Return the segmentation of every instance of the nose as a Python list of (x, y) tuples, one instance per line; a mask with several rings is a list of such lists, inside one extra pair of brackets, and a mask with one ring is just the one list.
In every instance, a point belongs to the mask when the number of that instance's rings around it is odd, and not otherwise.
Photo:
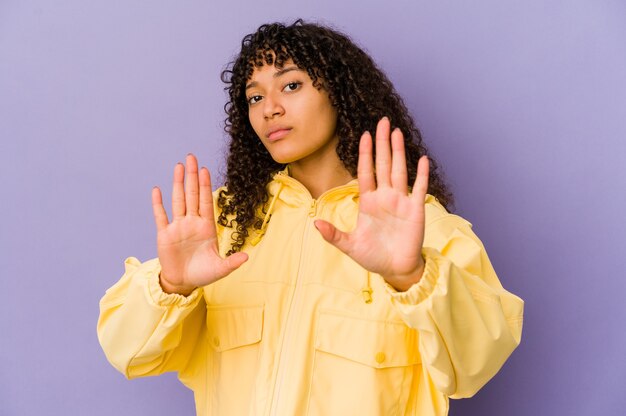
[(271, 119), (277, 116), (284, 114), (284, 109), (279, 99), (272, 94), (268, 94), (263, 101), (264, 105), (263, 112), (265, 119)]

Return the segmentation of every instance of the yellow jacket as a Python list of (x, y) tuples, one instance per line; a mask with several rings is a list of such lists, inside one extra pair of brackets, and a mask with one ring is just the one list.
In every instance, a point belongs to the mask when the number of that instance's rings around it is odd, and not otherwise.
[[(448, 397), (461, 398), (474, 395), (498, 370), (520, 342), (524, 301), (503, 289), (480, 242), (465, 219), (448, 213), (430, 194), (426, 200), (426, 226), (423, 253), (426, 263), (422, 280), (404, 293), (397, 292), (379, 276), (368, 272), (324, 240), (313, 225), (313, 220), (320, 217), (347, 231), (354, 227), (358, 211), (358, 188), (355, 181), (333, 189), (314, 200), (300, 183), (281, 171), (268, 186), (271, 200), (263, 230), (244, 247), (250, 258), (243, 266), (222, 280), (193, 292), (189, 297), (163, 293), (158, 282), (160, 267), (157, 258), (141, 264), (136, 258), (127, 258), (125, 275), (101, 298), (98, 337), (109, 361), (128, 378), (178, 371), (180, 380), (195, 393), (197, 415), (447, 415)], [(225, 253), (230, 246), (232, 229), (218, 227), (221, 252)]]

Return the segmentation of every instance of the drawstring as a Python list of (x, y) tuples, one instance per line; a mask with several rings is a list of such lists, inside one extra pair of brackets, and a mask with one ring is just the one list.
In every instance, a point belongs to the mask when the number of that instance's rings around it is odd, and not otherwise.
[(360, 290), (363, 297), (365, 303), (368, 304), (372, 303), (372, 297), (373, 289), (371, 288), (370, 281), (370, 273), (368, 272), (367, 271), (366, 286)]
[(265, 233), (276, 201), (282, 190), (284, 186), (281, 182), (277, 191), (273, 196), (262, 224), (261, 229), (257, 231), (255, 236), (251, 238), (250, 243), (254, 246), (258, 244), (262, 238)]

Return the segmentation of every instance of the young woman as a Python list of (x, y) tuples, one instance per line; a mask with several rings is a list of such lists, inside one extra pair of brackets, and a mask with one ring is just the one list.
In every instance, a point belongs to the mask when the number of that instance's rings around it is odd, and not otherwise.
[(157, 230), (158, 258), (141, 264), (136, 258), (127, 259), (125, 276), (102, 297), (98, 337), (110, 362), (129, 378), (177, 371), (182, 382), (194, 391), (198, 415), (446, 415), (449, 398), (471, 397), (496, 373), (520, 341), (523, 307), (521, 299), (503, 289), (480, 242), (466, 220), (445, 211), (452, 199), (412, 120), (393, 86), (367, 55), (346, 36), (328, 28), (298, 21), (291, 25), (267, 24), (244, 38), (240, 54), (223, 75), (229, 91), (226, 129), (231, 138), (225, 186), (212, 193), (208, 169), (199, 169), (193, 154), (174, 168), (171, 222), (166, 213), (158, 187), (153, 190), (152, 201)]

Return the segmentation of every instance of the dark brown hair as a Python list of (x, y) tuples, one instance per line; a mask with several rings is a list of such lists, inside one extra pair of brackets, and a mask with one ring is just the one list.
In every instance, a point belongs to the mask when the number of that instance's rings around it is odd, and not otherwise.
[[(239, 54), (222, 73), (222, 80), (226, 83), (229, 99), (224, 108), (227, 114), (225, 130), (231, 137), (227, 165), (225, 189), (218, 197), (219, 216), (218, 223), (224, 226), (236, 228), (229, 254), (240, 251), (251, 229), (259, 229), (262, 222), (257, 213), (268, 201), (266, 186), (276, 171), (284, 169), (284, 165), (275, 162), (254, 131), (249, 121), (245, 86), (256, 68), (265, 65), (274, 65), (279, 68), (290, 58), (297, 67), (307, 72), (316, 87), (326, 89), (338, 115), (337, 130), (339, 141), (336, 151), (347, 170), (356, 178), (359, 141), (363, 131), (375, 132), (378, 121), (384, 116), (389, 116), (393, 128), (398, 127), (404, 133), (409, 187), (414, 183), (419, 156), (428, 155), (420, 133), (402, 100), (386, 76), (366, 53), (347, 36), (333, 29), (316, 24), (306, 23), (300, 19), (289, 25), (278, 23), (261, 25), (257, 31), (244, 36)], [(429, 192), (448, 208), (453, 204), (452, 195), (441, 176), (437, 162), (430, 156)]]

